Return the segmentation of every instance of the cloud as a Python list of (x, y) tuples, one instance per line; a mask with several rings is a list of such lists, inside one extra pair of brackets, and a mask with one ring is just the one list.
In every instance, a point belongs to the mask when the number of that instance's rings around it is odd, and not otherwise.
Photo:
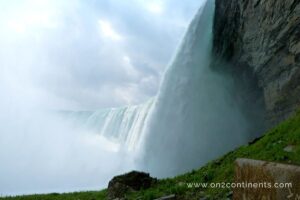
[(146, 8), (151, 12), (155, 14), (161, 14), (163, 11), (163, 6), (161, 1), (159, 2), (151, 2), (147, 4), (146, 3)]
[[(151, 2), (138, 0), (118, 1), (114, 0), (110, 1), (42, 1), (26, 0), (21, 3), (17, 0), (10, 3), (2, 2), (5, 11), (1, 15), (1, 36), (0, 43), (7, 51), (0, 51), (0, 57), (4, 59), (1, 64), (9, 74), (2, 74), (0, 78), (11, 79), (11, 84), (18, 84), (20, 73), (25, 82), (23, 90), (40, 90), (49, 97), (48, 102), (43, 102), (46, 108), (50, 102), (51, 107), (77, 109), (90, 109), (121, 106), (129, 102), (114, 92), (121, 88), (129, 91), (124, 91), (136, 103), (141, 103), (155, 95), (158, 89), (158, 84), (165, 68), (190, 19), (197, 8), (197, 3), (191, 0), (184, 4), (179, 1), (155, 1)], [(58, 105), (54, 105), (50, 101), (57, 102), (57, 98), (62, 102)], [(140, 83), (146, 80), (156, 80), (152, 82), (148, 81), (146, 86)], [(134, 87), (136, 92), (131, 92)], [(84, 99), (82, 95), (88, 95)]]
[(100, 27), (101, 33), (103, 36), (113, 40), (116, 40), (117, 41), (122, 39), (122, 36), (115, 31), (111, 26), (111, 25), (108, 21), (102, 20), (100, 19), (98, 22)]
[(62, 191), (67, 191), (81, 189), (97, 189), (100, 180), (102, 185), (113, 175), (132, 165), (121, 159), (129, 156), (115, 154), (116, 145), (94, 135), (74, 131), (48, 113), (53, 110), (89, 110), (143, 103), (150, 98), (156, 95), (164, 70), (184, 32), (187, 25), (201, 2), (194, 0), (183, 1), (177, 0), (153, 1), (150, 5), (148, 0), (129, 0), (125, 1), (113, 0), (64, 0), (9, 0), (11, 1), (0, 1), (0, 90), (1, 94), (0, 105), (0, 159), (2, 163), (0, 173), (0, 193), (11, 194)]

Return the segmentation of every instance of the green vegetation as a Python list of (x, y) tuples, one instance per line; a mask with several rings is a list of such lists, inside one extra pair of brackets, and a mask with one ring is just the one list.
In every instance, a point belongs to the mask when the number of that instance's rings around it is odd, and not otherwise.
[[(234, 162), (237, 158), (248, 158), (286, 163), (300, 165), (300, 111), (294, 116), (277, 126), (264, 135), (261, 139), (250, 145), (246, 145), (239, 148), (234, 151), (228, 153), (219, 159), (211, 162), (199, 169), (174, 178), (162, 180), (154, 187), (147, 190), (129, 194), (129, 199), (137, 199), (141, 197), (144, 199), (151, 199), (170, 194), (177, 194), (180, 199), (197, 200), (204, 195), (209, 196), (213, 199), (224, 199), (230, 191), (227, 189), (216, 189), (188, 188), (186, 183), (213, 182), (213, 183), (220, 182), (233, 182)], [(289, 145), (292, 145), (294, 148), (293, 152), (287, 152), (283, 149)]]
[[(154, 186), (149, 189), (130, 193), (127, 194), (127, 199), (142, 199), (149, 200), (171, 194), (176, 194), (178, 198), (183, 200), (186, 199), (190, 200), (197, 199), (204, 196), (209, 196), (213, 199), (225, 199), (229, 193), (229, 189), (220, 189), (190, 188), (188, 187), (187, 183), (212, 182), (233, 182), (234, 164), (235, 158), (248, 158), (300, 165), (300, 111), (294, 116), (277, 126), (264, 135), (261, 139), (252, 144), (243, 146), (235, 150), (216, 160), (209, 163), (200, 169), (172, 178), (160, 180)], [(0, 198), (0, 200), (27, 200), (31, 199), (48, 200), (55, 200), (66, 199), (79, 200), (105, 199), (105, 190), (98, 192), (85, 192), (65, 194), (58, 194), (40, 195), (5, 198)], [(283, 149), (289, 145), (293, 145), (293, 151), (288, 152)]]
[(106, 195), (106, 191), (104, 190), (102, 191), (96, 191), (82, 192), (66, 193), (64, 194), (54, 193), (39, 195), (30, 195), (22, 196), (10, 197), (0, 198), (2, 200), (46, 200), (98, 200), (105, 199)]

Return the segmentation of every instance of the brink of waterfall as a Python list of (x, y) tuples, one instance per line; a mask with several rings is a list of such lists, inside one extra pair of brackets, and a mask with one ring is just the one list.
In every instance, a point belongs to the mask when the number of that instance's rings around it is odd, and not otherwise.
[(229, 76), (212, 70), (211, 65), (213, 60), (212, 51), (212, 35), (215, 1), (207, 0), (203, 4), (190, 24), (183, 39), (165, 72), (164, 77), (157, 96), (141, 105), (105, 109), (83, 112), (66, 112), (67, 118), (72, 120), (79, 127), (109, 140), (118, 145), (118, 151), (134, 160), (134, 168), (147, 171), (155, 176), (162, 177), (172, 176), (198, 167), (226, 152), (240, 145), (247, 143), (254, 135), (252, 125), (244, 114), (244, 110), (235, 98), (233, 94), (236, 88), (234, 80)]
[(238, 146), (247, 142), (251, 137), (249, 130), (250, 126), (233, 96), (231, 92), (235, 87), (234, 82), (230, 78), (214, 72), (210, 67), (213, 58), (211, 54), (212, 50), (212, 30), (214, 10), (215, 5), (213, 0), (207, 0), (200, 9), (191, 23), (181, 44), (175, 56), (165, 72), (164, 78), (152, 111), (149, 116), (147, 126), (143, 135), (142, 148), (143, 146), (141, 164), (155, 176), (163, 177), (172, 176), (200, 166), (222, 154)]

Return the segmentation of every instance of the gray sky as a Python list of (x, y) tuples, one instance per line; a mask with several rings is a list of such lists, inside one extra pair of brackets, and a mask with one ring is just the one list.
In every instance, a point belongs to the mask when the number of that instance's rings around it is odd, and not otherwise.
[(198, 0), (99, 0), (66, 0), (62, 1), (46, 0), (0, 0), (0, 77), (1, 89), (10, 102), (20, 100), (39, 105), (47, 109), (91, 109), (141, 103), (156, 94), (165, 68), (185, 31), (186, 27), (202, 2)]
[(0, 0), (0, 146), (0, 195), (13, 194), (56, 192), (97, 189), (104, 186), (112, 176), (133, 168), (132, 158), (116, 151), (117, 145), (98, 135), (75, 129), (56, 116), (48, 115), (48, 110), (83, 110), (142, 103), (156, 94), (166, 66), (193, 16), (203, 0), (46, 0)]

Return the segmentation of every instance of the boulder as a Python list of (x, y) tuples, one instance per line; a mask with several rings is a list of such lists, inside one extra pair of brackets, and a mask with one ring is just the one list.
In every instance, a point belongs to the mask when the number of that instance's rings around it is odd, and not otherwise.
[(286, 146), (283, 150), (286, 152), (289, 152), (290, 153), (295, 151), (295, 146), (291, 145)]
[(142, 189), (146, 189), (150, 187), (155, 183), (156, 183), (157, 179), (153, 178), (147, 173), (135, 171), (133, 171), (128, 173), (114, 177), (113, 179), (109, 181), (108, 188), (108, 199), (118, 199), (116, 198), (122, 199), (125, 195), (127, 192), (131, 192), (138, 191)]

